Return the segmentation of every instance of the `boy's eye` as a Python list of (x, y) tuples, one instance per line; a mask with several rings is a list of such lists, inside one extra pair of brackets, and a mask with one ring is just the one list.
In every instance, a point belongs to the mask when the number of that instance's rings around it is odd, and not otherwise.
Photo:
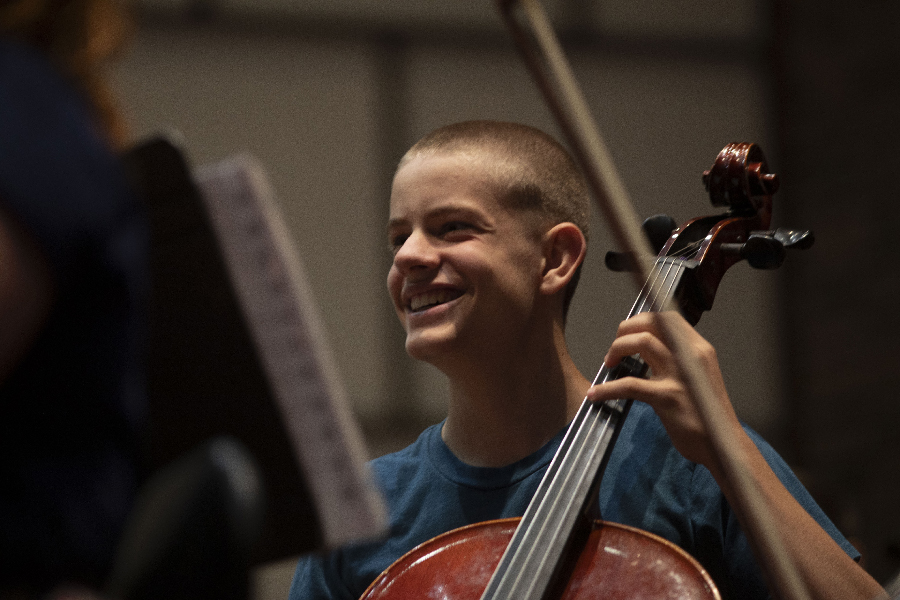
[(445, 223), (441, 227), (441, 233), (449, 233), (462, 230), (471, 228), (471, 224), (461, 221), (453, 221)]
[(389, 237), (388, 246), (389, 250), (393, 253), (396, 253), (405, 242), (409, 236), (406, 234), (400, 234)]

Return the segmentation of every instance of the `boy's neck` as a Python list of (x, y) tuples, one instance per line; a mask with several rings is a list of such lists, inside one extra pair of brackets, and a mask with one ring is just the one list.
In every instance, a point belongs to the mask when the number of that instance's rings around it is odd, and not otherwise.
[(554, 345), (543, 353), (531, 351), (519, 352), (505, 363), (496, 360), (451, 379), (450, 410), (442, 431), (443, 440), (459, 459), (474, 466), (496, 467), (510, 464), (537, 451), (572, 420), (591, 384), (578, 370), (567, 351), (561, 330)]

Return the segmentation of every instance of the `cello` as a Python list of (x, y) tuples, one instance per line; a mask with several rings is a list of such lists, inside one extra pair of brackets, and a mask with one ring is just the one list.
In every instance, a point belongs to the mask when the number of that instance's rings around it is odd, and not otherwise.
[[(639, 529), (592, 519), (603, 469), (632, 401), (624, 400), (600, 403), (583, 402), (523, 517), (475, 524), (445, 533), (411, 550), (382, 573), (362, 596), (363, 600), (384, 600), (408, 598), (486, 599), (511, 598), (528, 600), (551, 597), (572, 600), (583, 598), (692, 598), (716, 600), (720, 597), (710, 577), (694, 559), (672, 543)], [(810, 232), (770, 228), (772, 194), (777, 190), (777, 176), (770, 172), (759, 146), (743, 143), (726, 145), (704, 178), (712, 204), (728, 208), (724, 214), (696, 218), (662, 236), (670, 221), (660, 217), (648, 219), (644, 226), (663, 242), (649, 276), (628, 316), (658, 310), (673, 301), (688, 321), (695, 325), (703, 312), (710, 309), (723, 274), (732, 266), (745, 258), (755, 268), (773, 269), (782, 263), (786, 248), (806, 248), (813, 242)], [(629, 376), (643, 376), (647, 368), (639, 358), (630, 356), (612, 369), (603, 364), (594, 383)], [(634, 257), (625, 253), (608, 253), (607, 265), (616, 270), (634, 269)]]
[[(523, 518), (471, 525), (434, 538), (411, 551), (386, 570), (363, 595), (364, 600), (418, 597), (431, 598), (536, 599), (545, 598), (720, 598), (708, 574), (689, 555), (659, 537), (629, 527), (598, 521), (592, 514), (603, 470), (631, 403), (628, 399), (601, 403), (584, 401)], [(703, 311), (709, 310), (722, 276), (732, 265), (745, 258), (756, 268), (773, 268), (781, 264), (786, 247), (806, 248), (812, 240), (810, 233), (770, 229), (771, 197), (777, 188), (777, 177), (769, 172), (761, 150), (751, 143), (726, 146), (704, 178), (713, 205), (727, 207), (725, 214), (695, 219), (675, 230), (656, 218), (648, 223), (661, 243), (653, 266), (645, 267), (639, 246), (624, 244), (630, 251), (608, 256), (608, 266), (634, 271), (644, 285), (629, 315), (677, 307), (690, 323), (696, 323)], [(625, 376), (642, 376), (647, 368), (640, 359), (632, 356), (613, 368), (603, 365), (594, 384)], [(602, 178), (588, 172), (588, 179), (598, 197), (606, 195), (596, 181)]]

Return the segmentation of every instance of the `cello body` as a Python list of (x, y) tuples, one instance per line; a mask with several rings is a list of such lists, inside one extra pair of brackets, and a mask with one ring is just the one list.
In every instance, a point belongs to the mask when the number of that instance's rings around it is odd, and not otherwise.
[[(632, 527), (601, 521), (592, 521), (583, 548), (564, 580), (563, 588), (551, 596), (563, 600), (719, 600), (720, 596), (709, 574), (687, 553), (667, 540)], [(363, 600), (396, 600), (414, 598), (450, 600), (475, 600), (481, 597), (520, 521), (513, 518), (483, 522), (453, 530), (418, 546), (395, 562), (374, 581), (363, 596)]]

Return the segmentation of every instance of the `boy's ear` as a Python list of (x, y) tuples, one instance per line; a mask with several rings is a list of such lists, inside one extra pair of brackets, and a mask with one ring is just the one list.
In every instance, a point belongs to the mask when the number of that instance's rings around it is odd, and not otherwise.
[(562, 290), (566, 287), (583, 261), (586, 253), (586, 240), (581, 230), (575, 224), (564, 222), (556, 225), (547, 232), (544, 237), (544, 266), (542, 274), (541, 291), (549, 295)]

